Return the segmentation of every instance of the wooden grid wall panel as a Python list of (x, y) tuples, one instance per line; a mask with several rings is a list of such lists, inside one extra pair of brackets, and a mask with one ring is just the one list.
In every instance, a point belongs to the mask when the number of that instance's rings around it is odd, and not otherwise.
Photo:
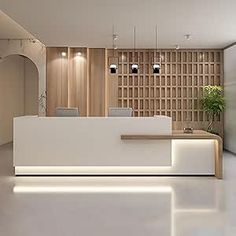
[[(203, 87), (207, 85), (223, 85), (223, 73), (222, 50), (163, 50), (156, 52), (153, 50), (122, 50), (117, 50), (117, 55), (119, 60), (118, 77), (118, 107), (133, 107), (135, 116), (143, 116), (166, 115), (173, 118), (173, 129), (180, 129), (189, 124), (195, 128), (206, 128), (208, 121), (207, 115), (203, 112), (201, 102), (203, 91)], [(153, 58), (158, 58), (162, 57), (161, 72), (158, 76), (152, 73)], [(217, 117), (216, 127), (222, 134), (223, 128), (223, 117)], [(139, 63), (139, 74), (131, 74), (131, 67), (132, 63)]]

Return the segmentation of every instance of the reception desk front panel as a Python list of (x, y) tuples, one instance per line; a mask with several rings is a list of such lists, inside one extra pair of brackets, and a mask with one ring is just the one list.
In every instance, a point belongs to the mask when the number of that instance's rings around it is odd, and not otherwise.
[(22, 117), (14, 119), (14, 166), (77, 166), (81, 167), (92, 166), (171, 166), (171, 140), (164, 140), (128, 141), (124, 143), (120, 138), (120, 134), (127, 133), (141, 134), (142, 133), (167, 135), (172, 133), (171, 119), (167, 117), (148, 118), (79, 118), (54, 118)]
[[(186, 139), (176, 140), (168, 137), (172, 137), (171, 118), (163, 116), (158, 117), (134, 118), (69, 118), (23, 117), (15, 118), (14, 123), (14, 163), (16, 175), (215, 175), (215, 164), (216, 148), (214, 139)], [(142, 134), (145, 134), (147, 138), (143, 138)], [(149, 138), (151, 137), (164, 137), (162, 138)], [(123, 134), (133, 134), (126, 136)]]

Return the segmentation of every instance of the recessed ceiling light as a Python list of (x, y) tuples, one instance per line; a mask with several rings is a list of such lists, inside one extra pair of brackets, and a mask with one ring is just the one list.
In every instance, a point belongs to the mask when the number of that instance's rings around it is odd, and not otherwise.
[(117, 40), (118, 39), (118, 35), (117, 34), (113, 34), (113, 40)]
[(191, 40), (192, 37), (191, 34), (187, 34), (185, 35), (184, 36), (186, 40)]
[(175, 45), (175, 49), (178, 50), (180, 49), (180, 46), (179, 45)]
[(61, 55), (62, 57), (66, 57), (67, 53), (66, 52), (62, 52)]

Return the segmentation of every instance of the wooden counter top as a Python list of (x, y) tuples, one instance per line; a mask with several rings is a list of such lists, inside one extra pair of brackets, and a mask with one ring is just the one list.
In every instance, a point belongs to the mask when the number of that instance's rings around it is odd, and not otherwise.
[(121, 135), (121, 139), (124, 140), (145, 140), (152, 139), (150, 140), (161, 139), (216, 139), (220, 138), (219, 136), (212, 134), (202, 130), (196, 130), (191, 134), (184, 133), (184, 132), (180, 130), (176, 130), (171, 133), (173, 134), (167, 135), (156, 135), (138, 134), (127, 134)]

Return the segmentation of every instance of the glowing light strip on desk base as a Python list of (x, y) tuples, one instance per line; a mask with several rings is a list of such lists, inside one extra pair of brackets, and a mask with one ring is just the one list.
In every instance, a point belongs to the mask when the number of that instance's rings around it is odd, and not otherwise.
[[(171, 165), (167, 166), (15, 166), (15, 175), (164, 175), (187, 174), (189, 173), (182, 173), (178, 172), (175, 168), (180, 157), (176, 156), (176, 152), (178, 154), (179, 144), (181, 148), (185, 148), (189, 143), (194, 143), (195, 147), (205, 145), (211, 145), (212, 149), (214, 149), (214, 140), (188, 140), (182, 139), (184, 140), (172, 140), (171, 157), (172, 155), (171, 161)], [(205, 173), (198, 173), (190, 172), (189, 174), (198, 175), (214, 175), (214, 167), (212, 167), (212, 171), (209, 171)], [(214, 153), (212, 151), (212, 156)]]
[(15, 166), (15, 175), (104, 175), (153, 175), (159, 173), (161, 170), (161, 172), (170, 170), (173, 166)]

